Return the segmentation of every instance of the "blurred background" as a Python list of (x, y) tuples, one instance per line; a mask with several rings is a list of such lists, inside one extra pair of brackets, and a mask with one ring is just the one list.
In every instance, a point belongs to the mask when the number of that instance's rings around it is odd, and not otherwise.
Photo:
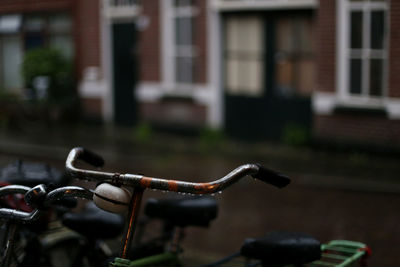
[(352, 239), (369, 244), (373, 249), (372, 266), (395, 266), (400, 264), (397, 254), (400, 242), (399, 212), (400, 198), (399, 169), (400, 139), (400, 66), (397, 61), (400, 56), (400, 1), (391, 0), (121, 0), (2, 0), (0, 6), (0, 163), (4, 165), (18, 158), (48, 162), (61, 168), (69, 149), (75, 146), (87, 146), (105, 157), (108, 169), (120, 172), (143, 173), (153, 176), (208, 181), (222, 176), (241, 163), (259, 162), (288, 174), (294, 179), (289, 189), (276, 190), (252, 181), (244, 181), (216, 197), (220, 204), (219, 217), (209, 230), (191, 229), (185, 242), (189, 250), (205, 255), (219, 255), (237, 249), (245, 237), (262, 235), (275, 229), (309, 232), (323, 241), (334, 239)]

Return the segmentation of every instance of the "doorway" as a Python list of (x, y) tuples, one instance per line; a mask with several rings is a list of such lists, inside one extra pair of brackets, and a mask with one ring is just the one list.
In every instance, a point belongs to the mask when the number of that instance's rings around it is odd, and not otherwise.
[(312, 12), (291, 12), (232, 13), (224, 15), (224, 34), (223, 57), (225, 108), (225, 129), (230, 136), (248, 139), (281, 139), (289, 125), (297, 125), (306, 129), (311, 129), (311, 98), (314, 70)]
[(134, 92), (137, 79), (136, 49), (135, 47), (136, 43), (136, 27), (134, 23), (116, 23), (112, 25), (113, 60), (113, 77), (114, 99), (114, 119), (115, 123), (120, 125), (131, 126), (135, 124), (137, 120), (137, 105)]

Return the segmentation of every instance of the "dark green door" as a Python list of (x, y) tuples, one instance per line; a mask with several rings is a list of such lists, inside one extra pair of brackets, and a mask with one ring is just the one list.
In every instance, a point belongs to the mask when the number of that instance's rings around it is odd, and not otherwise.
[[(311, 103), (309, 95), (304, 97), (295, 90), (304, 81), (296, 82), (292, 76), (294, 68), (293, 60), (299, 60), (297, 53), (293, 58), (280, 50), (288, 49), (291, 39), (284, 36), (292, 36), (291, 27), (297, 23), (291, 24), (292, 16), (284, 13), (264, 12), (266, 13), (228, 14), (224, 17), (225, 40), (224, 49), (225, 93), (225, 129), (230, 136), (248, 139), (281, 139), (289, 127), (293, 125), (306, 129), (311, 128)], [(291, 58), (282, 63), (280, 57)], [(308, 15), (300, 14), (301, 18)]]
[(137, 119), (137, 104), (134, 95), (134, 91), (136, 80), (136, 56), (135, 58), (136, 31), (134, 23), (120, 23), (116, 24), (113, 24), (112, 29), (113, 59), (113, 76), (114, 98), (114, 121), (120, 125), (134, 125)]

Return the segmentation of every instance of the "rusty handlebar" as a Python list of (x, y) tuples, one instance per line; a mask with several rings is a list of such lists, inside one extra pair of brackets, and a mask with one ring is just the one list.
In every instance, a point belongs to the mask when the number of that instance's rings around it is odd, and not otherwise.
[(206, 183), (198, 183), (176, 180), (157, 178), (134, 174), (124, 174), (81, 169), (74, 166), (77, 160), (81, 160), (95, 167), (100, 167), (104, 165), (104, 160), (96, 154), (82, 147), (72, 148), (67, 158), (66, 165), (66, 172), (73, 177), (80, 179), (96, 181), (100, 182), (105, 181), (110, 181), (117, 184), (133, 187), (147, 188), (159, 190), (193, 194), (212, 194), (223, 190), (247, 175), (280, 188), (284, 187), (290, 183), (290, 179), (286, 176), (282, 174), (263, 167), (259, 164), (246, 164), (238, 167), (220, 179)]

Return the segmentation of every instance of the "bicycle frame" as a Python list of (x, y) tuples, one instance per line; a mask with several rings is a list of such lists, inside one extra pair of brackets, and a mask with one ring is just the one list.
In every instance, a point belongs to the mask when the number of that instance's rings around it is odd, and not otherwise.
[(135, 267), (156, 266), (164, 266), (168, 267), (181, 266), (179, 258), (177, 254), (169, 252), (164, 252), (166, 253), (159, 254), (132, 261), (125, 259), (119, 258), (115, 258), (114, 262), (110, 264), (112, 265), (110, 266), (117, 267)]
[[(112, 173), (80, 169), (73, 166), (75, 160), (80, 159), (98, 167), (104, 164), (101, 158), (82, 148), (75, 148), (70, 153), (67, 159), (66, 166), (67, 172), (74, 177), (84, 179), (129, 186), (133, 188), (133, 193), (129, 204), (128, 225), (122, 241), (121, 256), (114, 259), (110, 266), (121, 267), (137, 267), (153, 265), (166, 266), (181, 266), (178, 255), (179, 250), (175, 250), (132, 261), (128, 259), (128, 253), (136, 227), (140, 207), (144, 191), (148, 188), (161, 190), (194, 194), (208, 194), (222, 190), (231, 185), (246, 175), (250, 175), (263, 181), (281, 187), (285, 186), (290, 182), (288, 178), (277, 173), (269, 171), (256, 164), (249, 164), (240, 166), (221, 179), (208, 183), (196, 183), (148, 177), (140, 175)], [(19, 186), (7, 186), (0, 189), (0, 197), (9, 194), (24, 193), (28, 204), (39, 202), (39, 207), (50, 207), (53, 202), (64, 197), (78, 197), (88, 199), (93, 199), (94, 192), (84, 188), (73, 186), (59, 188), (49, 192), (42, 192), (41, 185), (34, 188)], [(342, 260), (342, 264), (325, 264), (324, 259), (311, 263), (305, 266), (331, 266), (342, 267), (368, 256), (368, 249), (364, 244), (346, 241), (333, 241), (322, 246), (323, 256), (329, 259)], [(7, 222), (29, 222), (34, 220), (41, 214), (40, 209), (35, 209), (31, 213), (9, 209), (1, 208), (2, 219)], [(11, 234), (9, 240), (11, 244), (5, 251), (6, 255), (3, 259), (3, 263), (7, 263), (9, 259), (9, 252), (12, 248), (12, 234), (16, 229), (11, 227)], [(42, 193), (43, 199), (36, 198)], [(335, 251), (331, 256), (330, 251)]]
[(220, 179), (209, 183), (197, 183), (149, 177), (141, 175), (103, 172), (76, 168), (74, 164), (78, 159), (82, 160), (96, 167), (100, 167), (104, 165), (104, 160), (99, 156), (81, 147), (78, 147), (71, 150), (66, 161), (66, 170), (68, 174), (76, 178), (97, 181), (99, 182), (108, 181), (113, 184), (123, 185), (128, 186), (133, 188), (133, 194), (129, 206), (128, 227), (124, 236), (121, 254), (121, 258), (126, 259), (131, 246), (131, 242), (136, 228), (136, 223), (144, 190), (148, 188), (158, 190), (202, 195), (203, 194), (210, 194), (222, 191), (245, 176), (250, 175), (257, 179), (281, 188), (289, 184), (290, 180), (288, 177), (265, 168), (258, 164), (248, 164), (240, 166)]

